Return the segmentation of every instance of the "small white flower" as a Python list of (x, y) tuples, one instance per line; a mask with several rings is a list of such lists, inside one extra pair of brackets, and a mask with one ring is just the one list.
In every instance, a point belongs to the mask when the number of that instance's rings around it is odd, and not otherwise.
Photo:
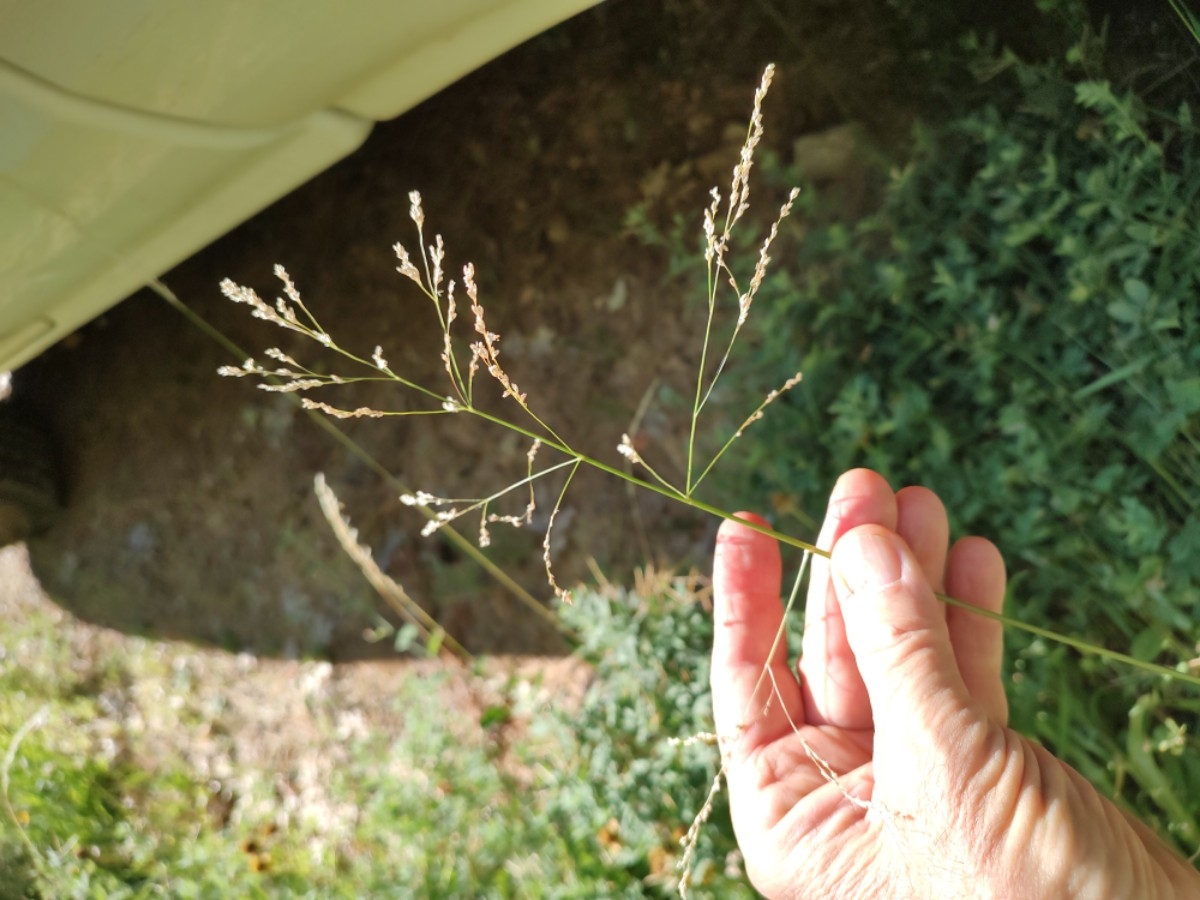
[(427, 492), (419, 491), (415, 494), (406, 493), (401, 495), (399, 499), (405, 506), (428, 506), (434, 504), (437, 498)]
[(617, 449), (620, 454), (631, 462), (639, 464), (643, 462), (640, 455), (635, 448), (629, 435), (623, 434)]
[(259, 384), (258, 388), (267, 392), (288, 393), (308, 390), (313, 388), (322, 386), (326, 384), (325, 380), (312, 378), (310, 379), (298, 379), (280, 384)]
[(300, 367), (298, 362), (278, 348), (271, 348), (264, 351), (265, 355), (278, 361), (297, 368)]

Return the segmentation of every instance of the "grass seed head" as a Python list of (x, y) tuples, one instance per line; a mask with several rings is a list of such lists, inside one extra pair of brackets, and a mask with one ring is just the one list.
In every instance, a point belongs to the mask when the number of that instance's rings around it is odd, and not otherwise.
[(621, 441), (617, 448), (619, 454), (634, 464), (642, 464), (643, 460), (633, 444), (632, 440), (628, 434), (624, 433), (621, 438)]
[(392, 246), (400, 264), (396, 270), (419, 285), (423, 287), (420, 272), (411, 260), (408, 252), (402, 244), (398, 242)]
[(296, 368), (301, 368), (298, 362), (278, 348), (270, 348), (264, 351), (264, 355), (278, 361)]
[(282, 283), (285, 294), (291, 302), (297, 306), (303, 306), (302, 300), (294, 283), (284, 266), (280, 264), (276, 264), (273, 268), (273, 272)]
[(420, 193), (414, 190), (409, 193), (410, 207), (409, 215), (419, 230), (423, 229), (425, 218), (422, 206), (422, 198)]
[(359, 418), (381, 418), (385, 416), (385, 412), (366, 407), (361, 407), (354, 410), (348, 410), (335, 407), (323, 402), (313, 400), (306, 397), (301, 400), (303, 409), (321, 411), (334, 418), (342, 419)]
[(401, 494), (399, 498), (402, 504), (409, 506), (419, 506), (426, 507), (434, 505), (438, 502), (438, 498), (427, 492), (423, 491), (419, 491), (414, 494), (410, 493)]
[(445, 250), (442, 236), (439, 234), (435, 236), (435, 243), (428, 247), (429, 257), (432, 264), (431, 287), (434, 296), (440, 296), (440, 290), (443, 279), (443, 271), (442, 266), (445, 256)]
[(739, 161), (734, 167), (728, 203), (731, 217), (726, 229), (743, 216), (749, 208), (750, 174), (753, 164), (754, 153), (763, 136), (762, 104), (769, 90), (775, 71), (774, 64), (769, 64), (764, 70), (760, 84), (755, 93), (751, 121), (746, 140), (741, 150)]
[(304, 391), (319, 387), (325, 386), (331, 382), (318, 378), (297, 378), (297, 379), (281, 383), (261, 383), (257, 385), (258, 389), (268, 392), (279, 393), (290, 393)]

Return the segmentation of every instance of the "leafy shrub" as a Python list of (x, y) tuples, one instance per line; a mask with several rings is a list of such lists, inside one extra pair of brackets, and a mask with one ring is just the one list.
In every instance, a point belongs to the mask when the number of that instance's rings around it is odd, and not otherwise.
[[(594, 666), (594, 688), (588, 692), (579, 711), (558, 723), (574, 735), (572, 751), (549, 791), (550, 812), (570, 837), (575, 866), (611, 880), (614, 869), (628, 875), (608, 882), (605, 896), (643, 896), (642, 886), (653, 886), (666, 895), (676, 882), (681, 837), (700, 811), (717, 770), (717, 748), (696, 743), (678, 746), (671, 741), (712, 731), (708, 657), (712, 636), (711, 608), (682, 583), (663, 580), (637, 592), (613, 589), (583, 593), (572, 607), (563, 607), (561, 616), (583, 636), (582, 656)], [(744, 880), (724, 793), (716, 794), (711, 820), (700, 833), (695, 855), (693, 896), (755, 897)]]
[[(777, 510), (816, 506), (841, 470), (862, 464), (879, 470), (895, 484), (924, 483), (942, 495), (958, 531), (990, 535), (1004, 551), (1011, 573), (1009, 611), (1023, 619), (1160, 662), (1195, 658), (1200, 634), (1200, 320), (1195, 307), (1200, 285), (1200, 140), (1186, 104), (1170, 114), (1153, 111), (1102, 81), (1073, 81), (1056, 65), (1027, 65), (1009, 57), (989, 103), (938, 125), (916, 128), (908, 161), (892, 173), (877, 211), (855, 223), (812, 227), (792, 259), (781, 259), (763, 292), (783, 299), (760, 311), (759, 366), (770, 380), (801, 369), (806, 380), (743, 446), (745, 479), (726, 482), (726, 490), (772, 500)], [(1200, 791), (1200, 744), (1175, 719), (1200, 709), (1193, 692), (1012, 633), (1008, 661), (1013, 725), (1041, 740), (1106, 790), (1193, 848), (1200, 833), (1185, 800)]]

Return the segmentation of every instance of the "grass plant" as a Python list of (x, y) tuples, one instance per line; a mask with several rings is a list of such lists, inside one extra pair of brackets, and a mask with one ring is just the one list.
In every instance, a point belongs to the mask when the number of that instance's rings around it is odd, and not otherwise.
[[(744, 286), (726, 260), (735, 227), (749, 209), (750, 173), (763, 130), (761, 106), (774, 75), (769, 66), (756, 93), (748, 133), (726, 197), (715, 187), (704, 215), (704, 256), (707, 268), (707, 317), (690, 418), (685, 484), (673, 485), (646, 460), (628, 435), (622, 435), (616, 451), (647, 472), (650, 480), (640, 478), (573, 447), (542, 418), (500, 360), (500, 336), (487, 323), (471, 263), (462, 267), (462, 285), (474, 324), (465, 352), (454, 324), (459, 318), (458, 282), (445, 276), (446, 248), (440, 233), (426, 245), (425, 214), (419, 192), (410, 193), (410, 216), (418, 232), (420, 267), (402, 243), (395, 244), (399, 272), (415, 284), (432, 306), (442, 332), (441, 360), (450, 385), (447, 393), (417, 383), (391, 369), (380, 345), (368, 356), (340, 346), (308, 308), (284, 267), (274, 267), (284, 293), (270, 305), (251, 288), (225, 280), (221, 290), (231, 301), (251, 307), (252, 315), (306, 338), (356, 365), (363, 374), (331, 374), (306, 366), (276, 347), (265, 350), (269, 365), (248, 358), (241, 366), (221, 367), (222, 376), (261, 378), (260, 389), (275, 392), (304, 392), (303, 406), (337, 418), (364, 418), (472, 415), (530, 440), (527, 475), (481, 498), (445, 498), (422, 491), (401, 495), (405, 504), (433, 511), (422, 533), (427, 536), (469, 514), (479, 516), (479, 544), (487, 546), (490, 524), (527, 525), (532, 519), (534, 482), (562, 472), (562, 482), (543, 542), (547, 581), (559, 598), (569, 603), (570, 595), (555, 580), (550, 552), (553, 523), (575, 473), (585, 465), (708, 514), (727, 519), (737, 518), (733, 513), (698, 499), (694, 493), (747, 427), (764, 418), (766, 408), (801, 382), (801, 372), (789, 377), (756, 406), (706, 463), (697, 460), (697, 436), (702, 414), (726, 368), (755, 298), (767, 277), (770, 249), (800, 192), (792, 187), (761, 245), (752, 276)], [(1200, 677), (1184, 664), (1171, 668), (1067, 634), (999, 614), (988, 614), (1011, 628), (1167, 678), (1200, 685)], [(344, 409), (306, 395), (316, 389), (378, 381), (394, 383), (412, 393), (421, 407), (383, 410), (370, 407)], [(488, 409), (476, 395), (477, 377), (482, 369), (498, 386), (502, 400), (510, 400), (527, 422)], [(719, 356), (713, 352), (718, 311), (718, 289), (727, 284), (736, 299), (736, 316)], [(745, 524), (807, 553), (828, 556), (828, 550), (770, 527), (739, 519)], [(530, 501), (520, 515), (495, 513), (492, 507), (512, 492), (527, 489)], [(535, 470), (535, 458), (542, 447), (564, 458)], [(960, 605), (954, 598), (942, 596), (943, 601)]]
[[(529, 394), (518, 386), (500, 352), (500, 335), (489, 326), (471, 265), (462, 268), (461, 283), (446, 276), (446, 247), (440, 234), (429, 240), (420, 194), (410, 194), (410, 211), (420, 250), (414, 257), (402, 243), (395, 246), (399, 272), (417, 287), (432, 307), (442, 332), (441, 361), (449, 384), (442, 390), (413, 382), (390, 368), (381, 346), (368, 355), (341, 347), (308, 309), (284, 268), (275, 268), (284, 293), (272, 306), (249, 288), (226, 281), (221, 287), (230, 300), (249, 306), (255, 316), (310, 339), (355, 365), (357, 374), (327, 374), (274, 348), (265, 352), (272, 364), (248, 360), (240, 367), (224, 367), (222, 375), (264, 378), (263, 389), (303, 392), (305, 407), (337, 417), (472, 415), (530, 440), (526, 475), (482, 498), (445, 498), (422, 492), (403, 495), (404, 503), (430, 511), (427, 535), (467, 515), (478, 515), (480, 545), (487, 544), (491, 524), (527, 525), (533, 519), (533, 483), (556, 476), (560, 484), (542, 545), (548, 583), (568, 605), (572, 597), (555, 579), (550, 551), (553, 523), (574, 475), (586, 465), (705, 513), (729, 519), (735, 515), (698, 497), (697, 492), (737, 440), (801, 382), (794, 373), (762, 400), (708, 458), (699, 453), (703, 417), (721, 377), (726, 373), (758, 292), (780, 285), (769, 272), (771, 250), (799, 195), (792, 187), (758, 245), (757, 259), (748, 277), (740, 278), (729, 261), (736, 244), (735, 229), (749, 210), (750, 174), (763, 131), (762, 107), (774, 70), (768, 67), (755, 95), (749, 128), (726, 195), (714, 188), (703, 218), (706, 320), (690, 411), (684, 480), (677, 485), (662, 475), (627, 435), (622, 435), (616, 451), (646, 475), (640, 478), (576, 447), (539, 415)], [(988, 614), (1033, 638), (1032, 645), (1068, 664), (1052, 647), (1072, 648), (1088, 659), (1102, 659), (1156, 678), (1158, 685), (1200, 685), (1200, 677), (1182, 646), (1178, 664), (1164, 664), (1142, 647), (1120, 652), (1100, 642), (1009, 615)], [(1092, 111), (1114, 132), (1117, 143), (1149, 141), (1129, 103), (1101, 82), (1083, 82), (1072, 92), (1078, 108)], [(311, 397), (314, 391), (362, 381), (390, 381), (406, 389), (415, 404), (393, 409), (345, 409)], [(1029, 256), (1029, 246), (1044, 220), (1019, 205), (1005, 213), (1009, 230), (995, 251), (999, 258)], [(1158, 355), (1116, 363), (1068, 396), (1077, 403), (1138, 374)], [(1152, 300), (1149, 282), (1131, 277), (1124, 282), (1125, 299), (1109, 303), (1108, 314), (1119, 322)], [(932, 277), (935, 298), (968, 297), (975, 288), (947, 262), (937, 262)], [(745, 523), (809, 554), (829, 555), (827, 549), (769, 527)], [(1083, 253), (1076, 275), (1074, 303), (1099, 289)], [(1165, 807), (1184, 840), (1195, 841), (1196, 824), (1168, 799)], [(1160, 478), (1186, 503), (1180, 478), (1142, 454)], [(495, 512), (513, 491), (529, 496), (523, 512)], [(901, 286), (910, 275), (910, 268), (884, 265), (883, 274)], [(470, 308), (469, 338), (458, 334), (459, 302)], [(480, 373), (489, 377), (500, 398), (484, 398)], [(843, 392), (858, 390), (862, 377), (842, 379)], [(1036, 80), (1036, 71), (1015, 65), (1018, 77)], [(538, 468), (539, 452), (560, 457)], [(725, 289), (735, 298), (728, 310), (720, 300)], [(1146, 761), (1144, 754), (1129, 753), (1130, 766)], [(794, 602), (799, 590), (803, 562), (790, 598)], [(1037, 605), (1024, 602), (1017, 605), (1032, 616)], [(786, 307), (777, 307), (767, 316), (776, 321)], [(836, 226), (828, 232), (831, 240), (841, 240)], [(1053, 179), (1053, 169), (1042, 169), (1042, 178)], [(1179, 121), (1191, 127), (1185, 109)], [(1158, 330), (1174, 328), (1171, 318)]]

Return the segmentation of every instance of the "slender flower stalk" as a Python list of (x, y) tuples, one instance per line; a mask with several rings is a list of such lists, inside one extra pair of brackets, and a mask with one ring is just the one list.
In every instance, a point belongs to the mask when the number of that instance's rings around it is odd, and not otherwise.
[[(704, 477), (694, 478), (699, 419), (728, 363), (738, 336), (747, 320), (752, 303), (764, 281), (770, 261), (769, 252), (779, 233), (780, 224), (790, 213), (799, 194), (798, 187), (790, 191), (761, 247), (757, 264), (748, 287), (742, 291), (736, 276), (725, 261), (734, 227), (749, 209), (750, 176), (755, 151), (764, 133), (762, 106), (774, 77), (774, 65), (767, 65), (754, 98), (752, 114), (738, 162), (734, 167), (723, 224), (719, 234), (717, 226), (722, 200), (720, 191), (716, 186), (710, 190), (711, 204), (704, 210), (702, 227), (707, 278), (707, 315), (699, 365), (697, 371), (687, 450), (687, 465), (685, 477), (685, 493), (691, 495)], [(713, 372), (709, 375), (709, 355), (717, 314), (717, 294), (722, 283), (728, 284), (737, 298), (738, 314), (723, 352)]]

